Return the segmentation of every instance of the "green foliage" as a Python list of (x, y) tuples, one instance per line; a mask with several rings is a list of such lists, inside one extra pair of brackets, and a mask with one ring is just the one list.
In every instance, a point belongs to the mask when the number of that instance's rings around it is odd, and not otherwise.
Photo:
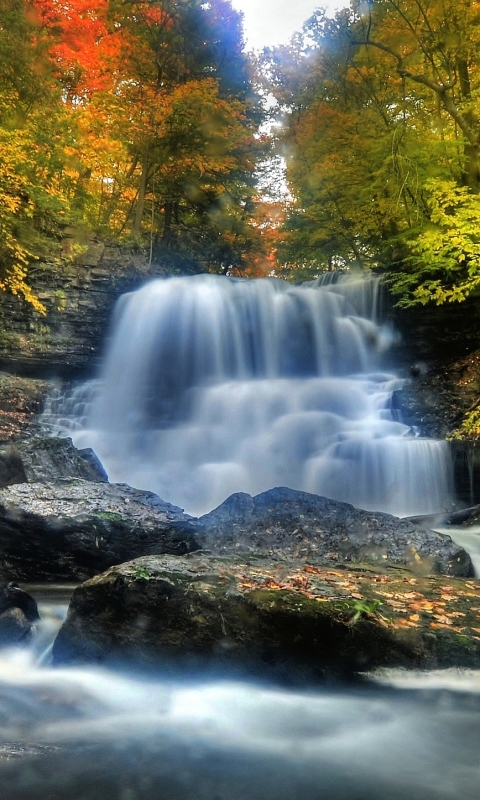
[(458, 302), (477, 291), (480, 285), (480, 196), (470, 192), (467, 187), (459, 187), (452, 181), (430, 180), (425, 183), (426, 201), (429, 212), (429, 220), (418, 235), (407, 242), (411, 254), (405, 259), (406, 269), (392, 275), (389, 279), (393, 294), (401, 295), (400, 306), (409, 306), (416, 304)]
[(355, 624), (362, 616), (374, 616), (378, 613), (378, 609), (382, 604), (382, 602), (376, 599), (372, 600), (363, 599), (358, 601), (357, 601), (351, 606), (355, 612), (349, 623), (351, 625)]
[(460, 426), (451, 433), (447, 438), (450, 441), (469, 439), (476, 439), (480, 438), (480, 411), (478, 408), (467, 413)]
[(134, 576), (136, 580), (143, 580), (148, 581), (150, 580), (152, 576), (150, 572), (145, 568), (138, 565), (135, 569)]
[(475, 4), (443, 0), (376, 0), (366, 3), (355, 0), (331, 19), (318, 10), (290, 45), (267, 52), (263, 60), (264, 78), (272, 84), (283, 120), (277, 143), (286, 160), (288, 184), (292, 198), (278, 250), (279, 261), (294, 270), (295, 263), (310, 264), (320, 271), (339, 260), (387, 269), (400, 304), (460, 301), (478, 289), (478, 195), (480, 191), (480, 26)]

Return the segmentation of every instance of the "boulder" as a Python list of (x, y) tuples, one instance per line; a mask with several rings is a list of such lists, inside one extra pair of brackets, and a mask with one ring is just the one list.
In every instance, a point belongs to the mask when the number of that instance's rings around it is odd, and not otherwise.
[(72, 439), (56, 437), (43, 437), (39, 436), (10, 444), (0, 451), (0, 487), (28, 482), (33, 483), (43, 483), (63, 478), (81, 478), (91, 481), (108, 481), (108, 476), (99, 460), (91, 449), (79, 450), (73, 446)]
[[(233, 495), (214, 511), (199, 519), (190, 517), (177, 507), (163, 501), (151, 492), (133, 489), (126, 485), (72, 478), (58, 478), (54, 481), (17, 484), (0, 489), (0, 575), (6, 580), (39, 581), (84, 580), (114, 565), (144, 555), (158, 553), (183, 554), (202, 548), (220, 556), (233, 553), (263, 554), (302, 560), (308, 558), (317, 564), (351, 564), (355, 563), (413, 565), (418, 572), (469, 576), (474, 574), (470, 557), (446, 535), (436, 533), (421, 525), (384, 514), (368, 512), (314, 495), (281, 488), (254, 497), (244, 494)], [(47, 460), (47, 447), (40, 455)], [(73, 447), (75, 460), (82, 460)], [(32, 465), (30, 475), (36, 474)]]
[(334, 569), (295, 559), (234, 555), (214, 556), (198, 551), (187, 556), (147, 556), (113, 567), (74, 590), (66, 620), (53, 646), (54, 663), (131, 663), (145, 667), (161, 665), (164, 674), (203, 671), (267, 676), (294, 682), (327, 677), (342, 677), (379, 666), (432, 667), (449, 666), (480, 666), (479, 616), (480, 584), (451, 578), (446, 586), (444, 577), (416, 577), (399, 567), (381, 571), (357, 567)]
[(13, 608), (19, 609), (29, 622), (35, 622), (40, 618), (36, 601), (29, 593), (22, 589), (15, 582), (11, 582), (0, 587), (0, 615)]
[(462, 548), (454, 544), (450, 537), (434, 532), (424, 525), (378, 512), (369, 512), (323, 497), (282, 487), (273, 489), (253, 497), (243, 493), (234, 494), (216, 509), (193, 523), (204, 547), (218, 554), (234, 552), (279, 554), (286, 553), (301, 559), (312, 558), (321, 563), (347, 563), (358, 562), (378, 564), (383, 562), (414, 567), (418, 571), (439, 573), (469, 577), (474, 575), (471, 559)]
[(35, 581), (81, 581), (111, 566), (148, 553), (186, 553), (200, 546), (195, 533), (188, 529), (188, 517), (177, 507), (164, 502), (151, 492), (136, 490), (126, 485), (66, 478), (44, 483), (24, 483), (0, 489), (0, 574), (6, 580)]
[(17, 644), (30, 638), (32, 631), (32, 625), (20, 608), (12, 608), (0, 614), (0, 647), (11, 646)]
[(30, 637), (35, 622), (39, 619), (38, 611), (36, 602), (32, 596), (12, 582), (0, 587), (0, 647), (16, 644)]

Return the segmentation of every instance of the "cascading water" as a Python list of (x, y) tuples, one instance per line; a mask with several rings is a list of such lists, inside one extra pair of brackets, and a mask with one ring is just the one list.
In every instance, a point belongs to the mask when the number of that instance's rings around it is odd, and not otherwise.
[(254, 494), (279, 485), (320, 494), (371, 510), (387, 511), (399, 516), (440, 511), (449, 503), (451, 477), (447, 446), (443, 442), (415, 438), (408, 427), (395, 419), (390, 408), (392, 393), (403, 384), (395, 375), (379, 371), (380, 358), (391, 342), (391, 332), (377, 322), (379, 278), (330, 275), (312, 283), (295, 287), (277, 279), (239, 280), (209, 275), (155, 281), (121, 299), (100, 385), (86, 420), (74, 419), (71, 432), (77, 446), (93, 446), (113, 480), (152, 490), (193, 514), (206, 513), (234, 492), (242, 491)]

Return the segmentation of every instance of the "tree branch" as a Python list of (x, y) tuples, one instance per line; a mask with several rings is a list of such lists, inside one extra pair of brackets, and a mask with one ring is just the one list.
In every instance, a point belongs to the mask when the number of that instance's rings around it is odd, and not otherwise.
[(451, 96), (447, 93), (455, 87), (457, 81), (456, 77), (448, 83), (438, 82), (425, 75), (414, 73), (404, 67), (404, 58), (397, 52), (383, 43), (374, 41), (370, 40), (352, 40), (352, 44), (359, 46), (374, 47), (388, 54), (394, 58), (397, 63), (396, 70), (399, 75), (412, 81), (425, 86), (437, 95), (446, 111), (455, 121), (469, 143), (474, 147), (478, 147), (479, 143), (479, 138), (476, 132), (472, 128), (465, 117), (459, 110)]

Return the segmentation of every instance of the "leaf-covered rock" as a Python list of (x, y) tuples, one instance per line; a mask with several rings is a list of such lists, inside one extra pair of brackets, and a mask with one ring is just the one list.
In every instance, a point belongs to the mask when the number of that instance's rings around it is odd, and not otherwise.
[(130, 661), (145, 666), (161, 663), (166, 670), (227, 670), (272, 675), (292, 681), (347, 674), (380, 666), (434, 667), (452, 665), (480, 665), (480, 588), (476, 582), (435, 577), (419, 578), (401, 569), (378, 571), (363, 567), (334, 569), (285, 558), (233, 555), (218, 557), (198, 552), (186, 557), (164, 556), (145, 557), (114, 567), (75, 589), (66, 620), (54, 644), (55, 663)]

